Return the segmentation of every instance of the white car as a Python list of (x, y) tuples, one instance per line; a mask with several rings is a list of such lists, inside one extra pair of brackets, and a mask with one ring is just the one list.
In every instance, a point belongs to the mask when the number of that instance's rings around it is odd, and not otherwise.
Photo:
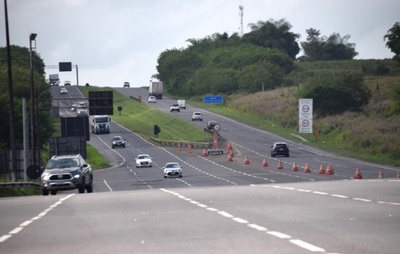
[(154, 96), (149, 96), (148, 99), (148, 103), (156, 103), (156, 97)]
[(60, 88), (60, 94), (68, 94), (68, 90), (64, 87)]
[(136, 166), (137, 168), (142, 167), (152, 167), (152, 158), (147, 154), (139, 154), (136, 158)]
[(175, 111), (180, 112), (180, 106), (177, 104), (172, 104), (170, 107), (170, 112), (171, 112)]
[(197, 120), (201, 121), (203, 120), (202, 115), (202, 113), (200, 112), (193, 112), (192, 115), (192, 121), (196, 121)]
[(178, 162), (168, 162), (163, 168), (164, 174), (164, 178), (170, 177), (182, 177), (182, 168)]

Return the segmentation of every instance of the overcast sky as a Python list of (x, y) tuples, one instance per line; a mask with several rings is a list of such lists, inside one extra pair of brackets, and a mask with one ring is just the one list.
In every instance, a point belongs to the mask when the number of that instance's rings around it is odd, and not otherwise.
[[(36, 49), (47, 66), (58, 66), (58, 62), (71, 62), (79, 67), (79, 85), (87, 83), (96, 86), (121, 87), (126, 80), (136, 87), (148, 85), (152, 75), (156, 73), (157, 59), (160, 53), (168, 49), (187, 47), (187, 39), (200, 39), (216, 33), (240, 34), (240, 24), (239, 5), (244, 6), (243, 25), (243, 33), (250, 32), (248, 24), (260, 21), (286, 19), (292, 26), (291, 32), (302, 35), (297, 43), (306, 40), (306, 29), (313, 28), (319, 30), (324, 37), (338, 32), (342, 37), (350, 35), (349, 43), (356, 43), (357, 59), (378, 59), (391, 58), (394, 54), (386, 47), (383, 37), (394, 24), (400, 20), (400, 0), (394, 0), (7, 0), (10, 37), (10, 44), (29, 48), (29, 33), (37, 33)], [(46, 68), (46, 75), (59, 74), (61, 81), (70, 80), (74, 86), (77, 82), (75, 68), (70, 72), (60, 72), (56, 69)], [(0, 20), (0, 46), (6, 46), (4, 7), (4, 1), (1, 1)]]

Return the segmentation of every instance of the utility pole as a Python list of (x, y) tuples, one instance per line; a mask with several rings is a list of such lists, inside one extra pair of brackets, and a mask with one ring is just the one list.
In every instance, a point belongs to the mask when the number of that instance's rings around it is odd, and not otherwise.
[(12, 72), (11, 58), (10, 45), (9, 30), (8, 21), (7, 0), (4, 0), (5, 14), (6, 37), (7, 51), (8, 80), (9, 104), (9, 117), (10, 135), (10, 139), (12, 167), (12, 181), (16, 181), (17, 163), (16, 148), (15, 139), (14, 108), (14, 100), (13, 102), (14, 95), (13, 91)]

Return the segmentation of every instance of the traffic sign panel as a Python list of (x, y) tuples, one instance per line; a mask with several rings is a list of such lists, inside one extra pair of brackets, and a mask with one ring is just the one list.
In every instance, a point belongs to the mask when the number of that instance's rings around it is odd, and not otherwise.
[(215, 95), (213, 96), (204, 96), (203, 99), (204, 103), (211, 103), (222, 104), (223, 102), (223, 96)]

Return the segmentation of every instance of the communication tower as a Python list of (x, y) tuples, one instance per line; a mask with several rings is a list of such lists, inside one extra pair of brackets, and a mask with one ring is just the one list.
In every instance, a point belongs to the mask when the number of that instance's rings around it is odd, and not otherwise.
[(243, 5), (239, 5), (239, 8), (240, 12), (239, 10), (240, 22), (240, 35), (242, 38), (243, 34), (243, 19), (244, 7)]

